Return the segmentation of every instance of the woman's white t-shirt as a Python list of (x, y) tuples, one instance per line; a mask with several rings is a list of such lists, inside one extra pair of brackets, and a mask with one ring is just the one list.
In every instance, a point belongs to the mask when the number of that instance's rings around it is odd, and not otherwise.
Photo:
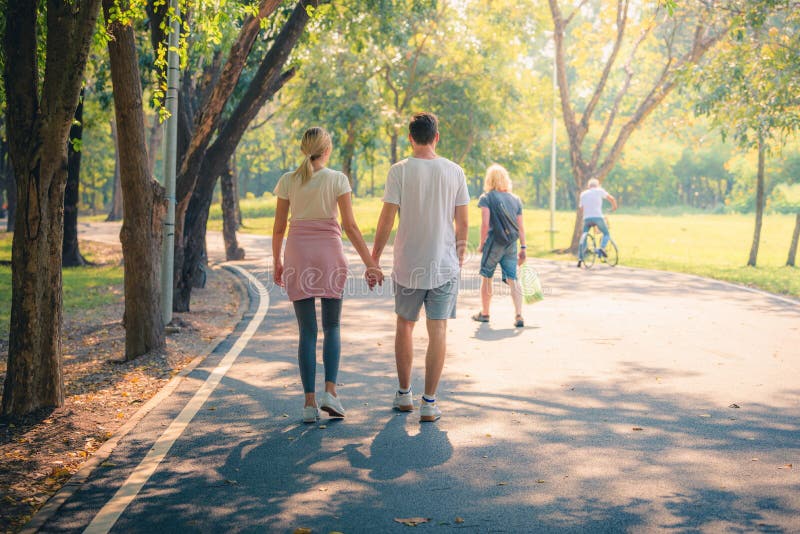
[(322, 168), (314, 173), (304, 185), (299, 177), (295, 177), (294, 172), (284, 174), (280, 179), (273, 192), (279, 198), (289, 200), (290, 204), (291, 220), (331, 219), (338, 219), (337, 201), (339, 196), (352, 191), (347, 177), (344, 173), (326, 168)]

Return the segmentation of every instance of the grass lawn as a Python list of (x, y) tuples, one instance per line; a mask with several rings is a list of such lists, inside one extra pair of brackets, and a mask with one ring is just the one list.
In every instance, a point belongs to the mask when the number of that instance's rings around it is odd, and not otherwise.
[[(760, 288), (772, 292), (800, 297), (800, 269), (785, 266), (795, 218), (791, 215), (769, 215), (764, 218), (757, 268), (746, 267), (754, 228), (754, 214), (673, 214), (668, 215), (615, 213), (610, 216), (611, 233), (620, 248), (620, 265), (690, 273)], [(528, 209), (524, 211), (529, 256), (575, 262), (573, 256), (553, 253), (550, 244), (550, 215), (548, 210)], [(243, 200), (241, 205), (244, 221), (242, 232), (270, 235), (272, 231), (275, 198)], [(367, 241), (372, 240), (382, 204), (378, 198), (359, 198), (354, 201), (356, 217)], [(556, 212), (555, 250), (566, 248), (569, 244), (575, 217), (574, 212)], [(470, 243), (476, 247), (479, 235), (480, 212), (474, 199), (470, 208)], [(210, 214), (209, 229), (222, 230), (220, 207), (215, 205)]]
[[(65, 317), (78, 313), (90, 313), (93, 309), (108, 303), (121, 300), (123, 296), (123, 270), (121, 266), (109, 266), (70, 268), (63, 270), (63, 296), (64, 308), (63, 312)], [(11, 267), (7, 265), (0, 265), (0, 338), (7, 339), (9, 333), (11, 301)], [(11, 258), (11, 234), (0, 232), (0, 261), (8, 262)]]

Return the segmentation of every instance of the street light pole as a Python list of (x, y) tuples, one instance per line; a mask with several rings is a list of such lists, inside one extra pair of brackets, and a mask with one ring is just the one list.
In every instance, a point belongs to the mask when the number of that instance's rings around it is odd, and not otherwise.
[(557, 63), (556, 58), (555, 35), (554, 33), (553, 68), (553, 96), (552, 119), (552, 136), (551, 159), (551, 176), (550, 199), (550, 240), (551, 250), (554, 250), (554, 239), (556, 231), (555, 224), (556, 196), (556, 170), (557, 138), (556, 132), (557, 118), (556, 110), (557, 100)]
[(165, 101), (165, 106), (169, 114), (166, 124), (164, 167), (164, 184), (167, 203), (167, 214), (164, 224), (161, 280), (162, 296), (162, 319), (166, 326), (172, 321), (173, 293), (174, 247), (175, 210), (176, 200), (177, 133), (179, 72), (179, 57), (180, 13), (178, 0), (170, 0), (170, 9), (168, 15), (170, 19), (170, 29), (167, 54), (168, 63), (167, 74), (167, 89)]

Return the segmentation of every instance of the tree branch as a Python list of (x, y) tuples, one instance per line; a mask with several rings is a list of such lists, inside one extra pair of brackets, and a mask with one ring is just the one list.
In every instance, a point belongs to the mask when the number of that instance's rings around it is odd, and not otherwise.
[(648, 94), (638, 107), (635, 113), (622, 127), (612, 148), (606, 156), (601, 166), (596, 173), (596, 177), (601, 180), (605, 178), (614, 166), (621, 153), (625, 143), (636, 128), (674, 88), (677, 82), (675, 76), (676, 72), (688, 64), (697, 62), (702, 55), (723, 38), (727, 33), (727, 28), (705, 38), (706, 27), (698, 23), (695, 32), (691, 50), (685, 54), (673, 65), (671, 57), (661, 75)]
[(242, 25), (239, 35), (231, 48), (219, 78), (204, 106), (196, 117), (193, 135), (181, 165), (178, 178), (176, 199), (178, 203), (185, 202), (194, 187), (203, 158), (209, 142), (219, 123), (220, 117), (225, 105), (236, 86), (253, 44), (260, 30), (261, 19), (270, 16), (280, 4), (280, 0), (261, 0), (257, 16), (248, 16)]
[(582, 0), (579, 4), (573, 11), (565, 20), (564, 23), (564, 27), (568, 26), (571, 23), (573, 19), (583, 6), (586, 4), (587, 0)]
[(627, 20), (627, 15), (629, 4), (629, 0), (618, 0), (617, 5), (617, 34), (612, 51), (607, 61), (594, 92), (582, 115), (579, 128), (579, 132), (581, 136), (581, 140), (588, 130), (588, 126), (595, 109), (605, 88), (609, 75), (620, 49), (623, 41)]
[(596, 166), (602, 149), (615, 121), (620, 106), (623, 99), (630, 87), (634, 73), (632, 66), (633, 61), (640, 45), (653, 28), (653, 23), (643, 29), (633, 47), (624, 67), (626, 75), (625, 81), (615, 97), (614, 103), (607, 119), (602, 133), (596, 144), (591, 159), (590, 164), (591, 168)]

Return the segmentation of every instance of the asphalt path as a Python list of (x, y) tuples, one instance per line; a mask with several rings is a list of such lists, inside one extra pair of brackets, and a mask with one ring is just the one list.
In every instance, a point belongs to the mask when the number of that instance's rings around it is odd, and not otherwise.
[[(258, 283), (249, 280), (251, 307), (234, 333), (127, 434), (112, 453), (44, 524), (41, 532), (79, 532), (113, 508), (119, 514), (96, 531), (131, 532), (291, 532), (302, 527), (317, 533), (406, 532), (410, 527), (396, 520), (418, 519), (420, 531), (525, 532), (800, 532), (800, 304), (796, 301), (693, 276), (624, 268), (576, 269), (573, 263), (530, 261), (545, 286), (545, 300), (525, 307), (526, 328), (514, 328), (510, 298), (498, 284), (489, 324), (478, 324), (468, 318), (478, 309), (477, 258), (470, 259), (462, 276), (458, 318), (449, 322), (448, 354), (438, 398), (444, 414), (439, 422), (419, 424), (418, 413), (398, 414), (389, 409), (396, 386), (393, 353), (393, 302), (387, 286), (371, 293), (364, 285), (356, 256), (350, 251), (352, 271), (343, 312), (340, 394), (348, 414), (342, 422), (324, 418), (316, 425), (301, 424), (302, 390), (296, 364), (296, 323), (287, 297), (269, 282), (269, 238), (240, 235), (249, 258), (237, 264), (255, 277), (268, 293), (257, 295)], [(422, 393), (425, 336), (423, 323), (416, 332), (415, 393)], [(84, 237), (116, 240), (119, 226), (96, 224), (81, 226)], [(143, 462), (160, 442), (163, 456), (143, 478)], [(140, 489), (120, 508), (120, 488), (129, 488), (133, 478)], [(220, 260), (221, 237), (209, 234), (210, 258)], [(194, 399), (196, 413), (185, 416)], [(259, 308), (268, 312), (258, 325)], [(321, 363), (316, 381), (322, 385)]]

